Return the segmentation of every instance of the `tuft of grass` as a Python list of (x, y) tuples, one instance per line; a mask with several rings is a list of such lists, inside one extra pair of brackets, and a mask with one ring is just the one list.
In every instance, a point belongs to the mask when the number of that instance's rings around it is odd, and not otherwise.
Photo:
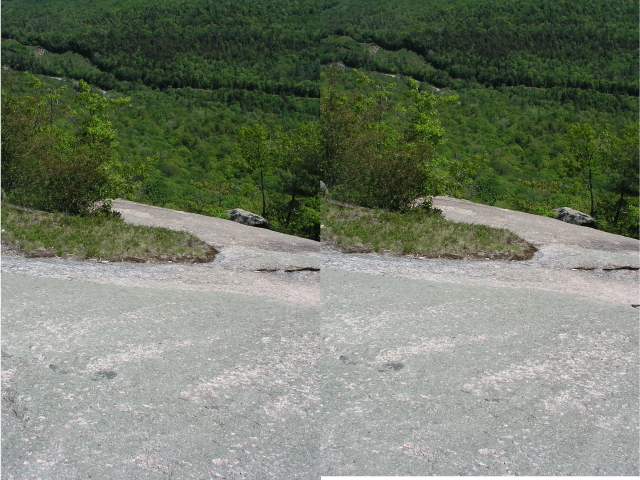
[(536, 248), (510, 231), (481, 225), (451, 222), (447, 220), (438, 212), (418, 208), (401, 213), (355, 207), (346, 207), (324, 202), (322, 209), (322, 240), (332, 242), (342, 247), (346, 252), (359, 253), (373, 252), (402, 254), (436, 258), (522, 260), (531, 258)]
[(1, 215), (2, 223), (2, 243), (19, 249), (29, 256), (72, 256), (84, 259), (95, 259), (115, 261), (133, 261), (140, 262), (155, 261), (202, 262), (212, 261), (217, 251), (196, 237), (186, 232), (174, 231), (162, 228), (137, 226), (127, 224), (118, 216), (103, 214), (94, 214), (83, 216), (70, 216), (66, 214), (19, 210), (3, 204)]

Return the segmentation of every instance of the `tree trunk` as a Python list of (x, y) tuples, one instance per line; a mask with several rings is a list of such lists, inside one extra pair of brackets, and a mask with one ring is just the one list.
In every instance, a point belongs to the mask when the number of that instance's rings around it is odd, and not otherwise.
[(286, 225), (288, 227), (290, 223), (292, 213), (295, 200), (296, 196), (296, 190), (294, 187), (292, 197), (289, 205), (289, 209), (287, 214)]
[(589, 182), (590, 202), (590, 216), (594, 218), (594, 197), (593, 188), (592, 171), (593, 170), (589, 169)]
[(617, 203), (615, 215), (613, 223), (615, 226), (618, 223), (621, 210), (623, 203), (624, 196), (624, 192), (622, 190), (620, 193), (620, 197)]
[(260, 187), (262, 199), (262, 212), (261, 216), (265, 218), (266, 212), (266, 203), (264, 181), (263, 176), (263, 172), (261, 169), (260, 174)]

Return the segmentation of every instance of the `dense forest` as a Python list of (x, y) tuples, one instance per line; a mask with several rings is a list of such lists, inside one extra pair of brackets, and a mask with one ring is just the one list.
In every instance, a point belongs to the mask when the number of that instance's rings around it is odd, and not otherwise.
[[(435, 0), (427, 3), (414, 0), (218, 0), (169, 1), (153, 0), (81, 2), (77, 0), (2, 0), (2, 48), (3, 81), (13, 69), (40, 75), (43, 95), (65, 85), (57, 101), (71, 103), (80, 94), (78, 81), (85, 81), (110, 99), (129, 98), (109, 115), (118, 140), (112, 145), (117, 160), (126, 164), (150, 163), (144, 178), (130, 199), (212, 215), (223, 215), (225, 209), (239, 207), (265, 214), (277, 230), (315, 238), (319, 235), (318, 191), (311, 184), (324, 178), (320, 113), (321, 75), (330, 66), (363, 71), (401, 109), (407, 107), (407, 77), (420, 81), (419, 93), (459, 99), (439, 108), (438, 115), (444, 134), (428, 158), (443, 158), (442, 165), (456, 166), (466, 177), (439, 191), (498, 206), (551, 216), (553, 208), (568, 206), (594, 214), (603, 230), (638, 237), (637, 147), (632, 144), (638, 115), (638, 6), (636, 1)], [(33, 95), (32, 83), (18, 77), (10, 87), (16, 96)], [(593, 165), (581, 164), (579, 142), (591, 146)], [(73, 127), (73, 116), (60, 112), (57, 121), (62, 129)], [(359, 88), (342, 80), (338, 92), (348, 96)], [(253, 154), (262, 148), (267, 161), (259, 169)], [(382, 123), (368, 125), (380, 134)], [(401, 113), (385, 117), (396, 122)]]
[[(396, 51), (403, 49), (417, 53), (429, 65), (422, 68), (413, 68), (400, 61), (382, 66), (365, 54), (345, 54), (342, 61), (351, 66), (411, 75), (439, 87), (459, 87), (467, 82), (496, 87), (502, 86), (555, 87), (590, 89), (605, 93), (638, 95), (637, 71), (638, 5), (636, 1), (514, 0), (456, 0), (423, 2), (418, 0), (355, 0), (347, 2), (333, 2), (326, 17), (325, 32), (332, 35), (349, 37), (358, 42), (372, 43), (387, 50)], [(334, 50), (331, 54), (337, 58), (342, 56)]]
[[(249, 1), (121, 1), (71, 2), (59, 0), (40, 2), (14, 0), (3, 3), (3, 38), (12, 38), (25, 45), (38, 45), (52, 53), (74, 52), (84, 57), (103, 73), (95, 76), (94, 83), (104, 89), (121, 89), (128, 89), (140, 84), (155, 88), (191, 88), (257, 90), (265, 93), (317, 97), (319, 68), (317, 53), (319, 18), (316, 14), (313, 2)], [(83, 73), (67, 63), (59, 72), (75, 78)], [(37, 71), (37, 64), (22, 57), (25, 66)]]

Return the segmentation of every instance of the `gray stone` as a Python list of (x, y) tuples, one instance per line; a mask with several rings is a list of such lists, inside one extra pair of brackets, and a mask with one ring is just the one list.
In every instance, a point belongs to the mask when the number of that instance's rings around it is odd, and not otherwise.
[(269, 222), (265, 219), (258, 215), (244, 210), (236, 208), (236, 209), (226, 211), (229, 215), (231, 220), (238, 223), (245, 225), (262, 228), (269, 228)]
[(593, 228), (597, 228), (596, 220), (590, 216), (586, 214), (572, 209), (567, 207), (562, 207), (553, 211), (557, 214), (557, 219), (565, 222), (581, 226), (589, 227)]

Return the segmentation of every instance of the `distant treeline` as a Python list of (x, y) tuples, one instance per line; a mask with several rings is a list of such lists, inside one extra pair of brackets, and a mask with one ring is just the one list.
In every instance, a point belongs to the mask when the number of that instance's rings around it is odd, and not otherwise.
[[(93, 79), (103, 89), (115, 89), (117, 80), (156, 88), (187, 87), (213, 89), (223, 88), (257, 90), (272, 94), (318, 97), (319, 61), (318, 56), (319, 34), (319, 17), (315, 2), (307, 0), (292, 2), (253, 0), (192, 1), (188, 2), (160, 2), (151, 0), (132, 2), (95, 1), (89, 2), (50, 0), (44, 2), (3, 2), (2, 37), (14, 39), (25, 45), (38, 45), (53, 53), (75, 52), (83, 56), (105, 74)], [(15, 52), (4, 60), (36, 72), (36, 62), (23, 52)], [(68, 68), (64, 74), (75, 78), (82, 77), (82, 72)]]
[[(482, 1), (359, 0), (324, 2), (313, 0), (237, 0), (174, 2), (140, 0), (133, 2), (99, 0), (91, 2), (49, 0), (38, 2), (3, 2), (2, 37), (14, 39), (25, 45), (39, 45), (54, 53), (76, 52), (92, 62), (104, 75), (93, 79), (99, 87), (113, 89), (117, 80), (159, 88), (255, 89), (266, 93), (318, 97), (319, 64), (340, 61), (351, 67), (409, 75), (440, 87), (461, 86), (457, 80), (491, 86), (561, 87), (594, 90), (604, 93), (638, 95), (637, 2), (628, 0)], [(375, 55), (320, 41), (333, 35), (348, 36), (358, 42), (369, 42), (391, 51), (406, 49), (420, 55), (427, 63), (419, 68), (401, 60), (391, 65), (378, 64)], [(33, 71), (37, 70), (33, 57), (16, 52), (5, 60)], [(67, 75), (76, 78), (79, 73), (68, 68)]]
[(630, 0), (598, 0), (594, 1), (558, 0), (551, 1), (529, 0), (508, 1), (500, 0), (437, 0), (426, 2), (419, 0), (353, 0), (348, 2), (333, 2), (324, 17), (324, 35), (348, 36), (359, 42), (369, 42), (391, 51), (406, 49), (421, 55), (428, 65), (416, 70), (402, 61), (380, 70), (374, 55), (336, 47), (329, 53), (324, 52), (323, 61), (331, 58), (352, 67), (406, 74), (441, 87), (461, 86), (458, 80), (496, 87), (501, 86), (558, 87), (596, 90), (600, 92), (638, 95), (638, 3)]

